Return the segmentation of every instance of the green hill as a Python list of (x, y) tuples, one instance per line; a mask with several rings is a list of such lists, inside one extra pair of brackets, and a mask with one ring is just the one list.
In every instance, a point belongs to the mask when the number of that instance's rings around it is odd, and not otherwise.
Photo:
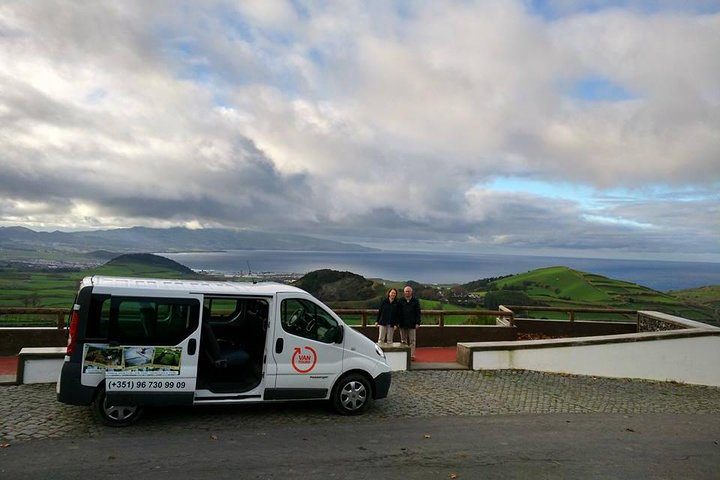
[(200, 277), (188, 268), (172, 260), (152, 254), (126, 254), (116, 258), (99, 267), (81, 271), (44, 271), (24, 270), (16, 268), (0, 268), (0, 306), (9, 307), (55, 307), (69, 308), (76, 294), (80, 280), (86, 276), (97, 275), (166, 278), (196, 278)]
[(143, 253), (138, 254), (124, 254), (112, 259), (100, 267), (90, 270), (90, 275), (109, 275), (120, 276), (124, 275), (141, 276), (164, 278), (172, 278), (188, 276), (195, 276), (196, 274), (193, 270), (173, 260), (158, 255)]
[[(521, 292), (537, 304), (565, 308), (595, 307), (640, 310), (655, 310), (704, 322), (717, 322), (717, 317), (713, 309), (703, 305), (690, 303), (679, 297), (647, 288), (636, 284), (576, 270), (566, 267), (558, 266), (539, 269), (489, 282), (488, 291), (510, 291)], [(551, 318), (564, 318), (564, 315), (553, 315), (543, 312), (544, 316)], [(597, 314), (587, 314), (586, 316), (597, 317)]]
[[(310, 272), (294, 282), (293, 285), (306, 291), (323, 301), (338, 305), (343, 302), (351, 302), (364, 305), (369, 303), (375, 306), (384, 295), (384, 286), (351, 272), (323, 269)], [(358, 306), (348, 307), (346, 304), (346, 308), (367, 308)]]
[(716, 285), (714, 286), (706, 286), (690, 289), (674, 291), (669, 291), (668, 294), (672, 296), (680, 299), (688, 304), (700, 306), (706, 308), (712, 309), (717, 317), (720, 317), (720, 285)]

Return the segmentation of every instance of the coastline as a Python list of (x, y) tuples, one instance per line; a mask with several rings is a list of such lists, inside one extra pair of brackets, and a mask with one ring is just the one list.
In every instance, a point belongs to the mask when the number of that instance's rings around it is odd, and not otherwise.
[(483, 254), (472, 254), (449, 252), (405, 252), (391, 251), (355, 252), (279, 250), (230, 250), (221, 252), (158, 253), (196, 270), (214, 271), (220, 274), (254, 272), (266, 274), (301, 274), (324, 268), (356, 273), (368, 278), (380, 278), (395, 281), (412, 280), (427, 284), (461, 284), (480, 279), (522, 273), (539, 268), (558, 266), (566, 266), (573, 269), (639, 284), (660, 291), (679, 290), (707, 285), (720, 285), (720, 264), (709, 262), (690, 262), (655, 260), (635, 260)]

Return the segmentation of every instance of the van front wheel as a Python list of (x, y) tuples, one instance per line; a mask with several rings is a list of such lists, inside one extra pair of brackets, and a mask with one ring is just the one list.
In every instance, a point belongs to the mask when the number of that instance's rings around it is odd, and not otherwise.
[(106, 425), (114, 427), (121, 427), (130, 425), (139, 419), (143, 411), (142, 407), (137, 405), (114, 405), (108, 402), (105, 388), (101, 387), (93, 404), (93, 413)]
[(356, 415), (361, 413), (368, 405), (372, 400), (372, 392), (370, 382), (362, 374), (352, 373), (341, 378), (334, 387), (331, 399), (332, 404), (336, 411), (344, 415)]

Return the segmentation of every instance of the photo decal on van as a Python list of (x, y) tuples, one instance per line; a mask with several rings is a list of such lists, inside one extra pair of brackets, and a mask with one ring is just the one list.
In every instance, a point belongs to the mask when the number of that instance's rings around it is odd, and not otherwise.
[(103, 373), (109, 376), (117, 375), (126, 376), (166, 376), (179, 375), (182, 352), (182, 347), (115, 346), (110, 346), (106, 344), (86, 344), (84, 348), (83, 363), (83, 373)]

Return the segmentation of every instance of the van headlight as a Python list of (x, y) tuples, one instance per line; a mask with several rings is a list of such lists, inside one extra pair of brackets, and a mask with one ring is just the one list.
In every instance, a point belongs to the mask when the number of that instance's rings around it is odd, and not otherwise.
[(376, 344), (375, 343), (375, 348), (376, 352), (380, 357), (385, 358), (386, 358), (383, 350)]

